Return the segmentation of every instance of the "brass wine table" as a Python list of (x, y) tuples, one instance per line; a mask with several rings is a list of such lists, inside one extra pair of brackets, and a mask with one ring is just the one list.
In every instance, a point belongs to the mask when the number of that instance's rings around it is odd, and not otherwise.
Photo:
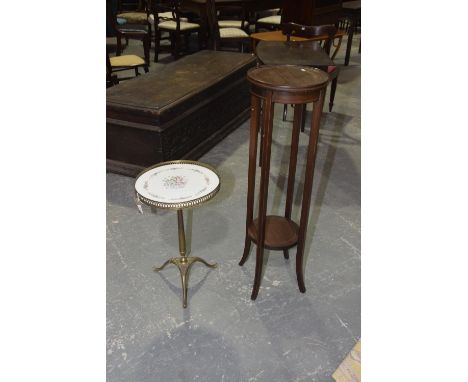
[(179, 251), (181, 256), (169, 259), (160, 267), (154, 267), (153, 271), (161, 271), (169, 264), (174, 264), (179, 269), (181, 278), (183, 298), (183, 307), (187, 308), (187, 300), (188, 278), (191, 267), (195, 262), (199, 262), (211, 268), (215, 268), (217, 264), (211, 264), (199, 257), (187, 256), (183, 214), (183, 209), (196, 207), (214, 197), (220, 189), (220, 178), (214, 169), (210, 166), (199, 162), (184, 160), (178, 160), (160, 163), (144, 170), (138, 175), (135, 184), (136, 201), (141, 211), (141, 206), (140, 202), (146, 205), (159, 208), (176, 210), (178, 219)]

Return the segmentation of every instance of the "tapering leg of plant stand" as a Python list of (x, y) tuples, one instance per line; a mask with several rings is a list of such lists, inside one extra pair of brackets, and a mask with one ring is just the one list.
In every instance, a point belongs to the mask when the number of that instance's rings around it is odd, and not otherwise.
[(259, 202), (258, 221), (256, 262), (254, 283), (251, 298), (254, 301), (257, 297), (260, 286), (262, 273), (265, 235), (266, 215), (268, 192), (268, 188), (270, 165), (270, 161), (272, 137), (273, 113), (273, 109), (272, 94), (270, 93), (265, 97), (264, 104), (263, 126), (265, 135), (263, 142), (262, 164), (260, 181)]
[(325, 90), (322, 90), (319, 97), (318, 101), (314, 103), (313, 107), (312, 122), (310, 133), (307, 157), (303, 195), (300, 223), (298, 235), (296, 262), (296, 274), (300, 292), (305, 293), (306, 290), (304, 281), (303, 268), (303, 259), (307, 227), (308, 223), (314, 172), (319, 132), (320, 119), (322, 114), (325, 92)]
[(251, 112), (250, 135), (249, 157), (248, 180), (247, 203), (246, 225), (245, 232), (245, 241), (244, 252), (239, 264), (242, 266), (248, 258), (251, 245), (251, 240), (248, 233), (249, 226), (252, 224), (253, 218), (254, 197), (255, 187), (256, 164), (258, 131), (260, 119), (260, 100), (258, 97), (251, 95)]

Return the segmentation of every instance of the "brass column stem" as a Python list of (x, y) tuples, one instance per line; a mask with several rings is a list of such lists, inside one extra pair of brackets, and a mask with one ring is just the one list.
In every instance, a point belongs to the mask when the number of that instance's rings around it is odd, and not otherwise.
[(177, 210), (178, 222), (178, 228), (179, 244), (179, 248), (180, 256), (185, 257), (186, 257), (186, 245), (185, 234), (184, 225), (183, 214), (183, 210), (179, 209), (181, 210)]
[(200, 262), (206, 266), (210, 268), (216, 268), (217, 264), (212, 264), (208, 263), (201, 258), (197, 257), (187, 256), (184, 224), (183, 215), (183, 209), (177, 210), (178, 222), (179, 249), (180, 255), (178, 258), (173, 258), (168, 260), (160, 267), (154, 267), (153, 270), (157, 272), (162, 270), (169, 264), (173, 264), (178, 267), (180, 273), (182, 288), (182, 293), (183, 307), (186, 308), (187, 306), (188, 284), (189, 273), (192, 265), (196, 262)]

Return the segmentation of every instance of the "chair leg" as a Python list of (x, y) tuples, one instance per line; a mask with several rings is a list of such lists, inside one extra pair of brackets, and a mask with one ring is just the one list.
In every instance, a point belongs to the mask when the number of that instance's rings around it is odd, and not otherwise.
[(189, 35), (188, 33), (184, 33), (183, 36), (184, 43), (184, 47), (185, 51), (188, 51), (189, 49)]
[(175, 44), (175, 36), (173, 32), (168, 32), (169, 34), (170, 44), (171, 54), (174, 58)]
[(134, 68), (135, 74), (135, 76), (139, 76), (139, 74), (138, 67), (136, 67)]
[(338, 40), (336, 47), (334, 44), (335, 39), (332, 44), (335, 48), (335, 49), (332, 56), (331, 55), (331, 60), (334, 60), (341, 46), (342, 41), (342, 37), (339, 37)]
[(122, 51), (122, 44), (121, 37), (119, 36), (117, 36), (117, 43), (116, 52), (116, 56), (120, 56)]
[(151, 40), (149, 35), (148, 35), (143, 38), (143, 45), (144, 53), (145, 65), (148, 66), (149, 66), (150, 62), (150, 48)]
[(245, 41), (246, 46), (247, 48), (246, 53), (253, 53), (252, 44), (250, 37), (249, 39)]
[(151, 49), (151, 47), (152, 37), (153, 37), (151, 24), (148, 24), (148, 35), (149, 45), (149, 49)]
[(161, 31), (159, 29), (155, 29), (155, 46), (154, 61), (155, 63), (158, 62), (158, 56), (160, 48)]
[(199, 52), (202, 48), (202, 35), (200, 29), (197, 32), (197, 48)]
[(336, 77), (332, 80), (330, 94), (329, 108), (329, 112), (333, 112), (332, 111), (337, 85), (337, 81), (338, 77)]
[(177, 60), (179, 56), (180, 46), (180, 34), (176, 32), (175, 35), (175, 39), (174, 37), (175, 42), (173, 54), (174, 55), (174, 59)]

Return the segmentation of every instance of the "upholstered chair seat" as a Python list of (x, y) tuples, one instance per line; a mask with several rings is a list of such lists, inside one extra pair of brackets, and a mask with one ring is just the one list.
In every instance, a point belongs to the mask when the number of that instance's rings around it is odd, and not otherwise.
[[(174, 20), (174, 16), (173, 16), (172, 12), (165, 12), (163, 13), (159, 13), (158, 16), (159, 18), (168, 19)], [(154, 15), (152, 14), (149, 15), (148, 20), (153, 27), (154, 25)], [(180, 17), (180, 21), (183, 22), (187, 22), (188, 20), (188, 19), (184, 17)], [(166, 20), (169, 21), (171, 20)]]
[[(174, 30), (174, 32), (177, 28), (177, 22), (175, 21), (169, 20), (171, 21), (164, 21), (158, 24), (159, 28), (161, 29), (170, 30)], [(195, 23), (185, 22), (181, 21), (180, 24), (180, 29), (181, 31), (200, 28), (200, 25)]]
[(116, 73), (124, 71), (133, 70), (136, 76), (140, 75), (139, 68), (143, 68), (146, 74), (149, 70), (148, 65), (146, 61), (140, 57), (135, 55), (124, 55), (112, 57), (111, 58), (107, 52), (106, 57), (106, 87), (117, 85), (121, 81), (133, 78), (132, 76), (128, 77), (117, 76)]
[(272, 16), (264, 17), (257, 20), (257, 23), (269, 24), (280, 25), (281, 23), (281, 15), (274, 15)]
[(132, 24), (146, 24), (147, 22), (147, 14), (142, 12), (125, 12), (117, 15), (117, 18), (126, 20), (127, 23)]
[(219, 27), (222, 28), (245, 28), (249, 25), (248, 24), (245, 20), (242, 26), (242, 20), (219, 20), (218, 23)]
[[(214, 0), (206, 0), (207, 4), (207, 9), (209, 12), (209, 25), (213, 33), (212, 37), (214, 50), (218, 50), (221, 49), (224, 43), (231, 45), (236, 44), (242, 53), (244, 50), (244, 45), (250, 44), (250, 39), (248, 33), (242, 29), (242, 19), (246, 25), (245, 18), (245, 9), (241, 6), (220, 6), (218, 7)], [(239, 27), (222, 27), (224, 21), (227, 26), (232, 20), (236, 20), (236, 17), (230, 18), (235, 14), (239, 15)], [(228, 20), (218, 20), (218, 14), (224, 14), (230, 16)]]
[(109, 57), (110, 63), (112, 68), (125, 67), (132, 67), (142, 65), (146, 64), (145, 63), (145, 62), (141, 57), (134, 55), (123, 55), (121, 56)]
[[(173, 13), (171, 12), (162, 12), (164, 13), (160, 13), (157, 15), (161, 18), (170, 19), (174, 19)], [(188, 18), (184, 17), (180, 17), (180, 21), (188, 22)]]
[(248, 38), (249, 36), (244, 30), (236, 28), (220, 28), (219, 31), (220, 37), (221, 39), (230, 38), (244, 38), (244, 37)]

